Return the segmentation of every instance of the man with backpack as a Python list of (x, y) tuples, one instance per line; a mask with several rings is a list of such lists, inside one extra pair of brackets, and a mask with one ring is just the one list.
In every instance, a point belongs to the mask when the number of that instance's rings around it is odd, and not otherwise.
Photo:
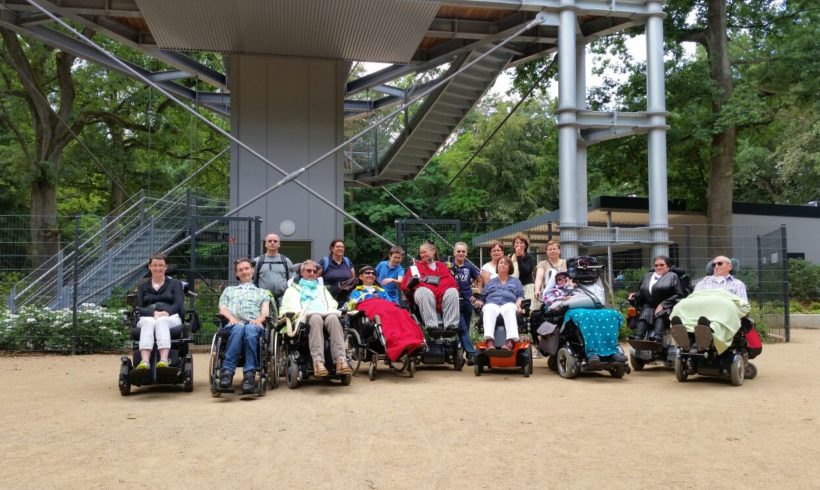
[(256, 286), (260, 288), (269, 290), (276, 301), (277, 307), (281, 304), (282, 298), (287, 287), (287, 283), (291, 276), (291, 271), (293, 267), (292, 261), (286, 256), (278, 252), (281, 244), (280, 237), (276, 234), (272, 233), (265, 236), (265, 254), (254, 259), (254, 265), (255, 267), (253, 281)]

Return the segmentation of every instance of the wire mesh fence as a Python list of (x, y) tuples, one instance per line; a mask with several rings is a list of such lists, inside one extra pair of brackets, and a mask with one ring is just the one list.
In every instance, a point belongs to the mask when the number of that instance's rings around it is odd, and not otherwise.
[[(103, 288), (105, 297), (92, 303), (80, 301), (73, 307), (75, 291), (72, 284), (75, 276), (67, 273), (55, 280), (62, 284), (67, 300), (64, 305), (34, 304), (0, 312), (0, 350), (92, 352), (126, 348), (129, 341), (121, 312), (127, 309), (124, 296), (146, 272), (142, 269), (127, 286)], [(186, 280), (197, 295), (194, 303), (204, 326), (194, 337), (197, 344), (209, 344), (216, 326), (214, 321), (220, 295), (225, 286), (234, 284), (233, 261), (241, 257), (254, 257), (262, 253), (261, 222), (258, 218), (226, 218), (219, 216), (188, 215), (174, 236), (173, 243), (165, 244), (169, 263), (176, 267), (175, 277)], [(720, 253), (737, 259), (740, 268), (735, 273), (746, 285), (754, 319), (771, 338), (789, 340), (791, 284), (787, 234), (784, 226), (743, 226), (731, 227), (720, 232), (730, 239), (731, 246)], [(428, 240), (437, 244), (442, 260), (451, 255), (452, 245), (458, 241), (466, 241), (470, 250), (470, 259), (479, 266), (489, 259), (489, 242), (498, 239), (511, 254), (513, 238), (520, 233), (528, 237), (532, 254), (540, 261), (546, 258), (545, 245), (548, 240), (561, 240), (561, 230), (556, 223), (473, 223), (454, 220), (401, 220), (397, 225), (397, 241), (412, 255), (416, 255), (419, 245)], [(598, 227), (577, 228), (579, 254), (596, 256), (606, 267), (606, 280), (612, 287), (611, 301), (617, 307), (622, 306), (628, 292), (636, 290), (642, 277), (651, 268), (653, 248), (648, 229), (640, 226)], [(34, 266), (30, 217), (0, 216), (0, 290), (7, 299), (26, 276), (47, 266)], [(706, 275), (706, 266), (713, 258), (710, 246), (710, 235), (715, 229), (693, 224), (669, 226), (669, 254), (672, 263), (685, 269), (695, 283)], [(70, 217), (62, 216), (53, 220), (60, 225), (58, 235), (70, 252), (72, 243), (99, 230), (103, 218), (94, 216)], [(816, 300), (817, 285), (808, 286), (810, 298)], [(142, 265), (151, 253), (146, 249), (139, 252)], [(76, 239), (68, 244), (68, 236)]]
[[(694, 284), (707, 275), (707, 268), (716, 254), (734, 258), (740, 267), (732, 273), (745, 283), (749, 300), (753, 308), (751, 315), (761, 328), (773, 339), (789, 340), (791, 294), (790, 289), (787, 233), (786, 226), (748, 225), (718, 227), (701, 224), (671, 225), (668, 229), (668, 247), (671, 263), (685, 270)], [(617, 305), (621, 304), (629, 291), (636, 291), (644, 274), (651, 271), (653, 255), (652, 230), (645, 225), (612, 227), (576, 227), (572, 233), (578, 244), (578, 255), (594, 255), (606, 268), (606, 280), (612, 287), (611, 301)], [(509, 225), (475, 237), (473, 245), (479, 250), (473, 252), (481, 263), (489, 259), (489, 243), (495, 240), (500, 241), (508, 253), (512, 253), (512, 243), (516, 235), (522, 234), (530, 240), (530, 252), (540, 261), (546, 259), (546, 243), (550, 240), (561, 241), (562, 235), (558, 223), (524, 223)], [(720, 235), (730, 246), (717, 251), (712, 244), (715, 235)]]
[[(166, 251), (174, 277), (188, 282), (196, 297), (189, 305), (195, 307), (201, 319), (202, 329), (194, 335), (195, 343), (209, 344), (216, 327), (214, 321), (220, 293), (225, 286), (236, 283), (232, 270), (233, 261), (238, 258), (257, 256), (261, 251), (260, 218), (184, 215), (172, 233), (148, 247), (130, 247), (137, 265), (128, 267), (126, 279), (119, 274), (102, 274), (74, 273), (75, 264), (69, 261), (63, 270), (51, 263), (60, 263), (60, 258), (84, 247), (99, 247), (84, 242), (86, 235), (96, 233), (101, 227), (82, 227), (81, 223), (102, 221), (84, 216), (64, 220), (73, 226), (75, 239), (43, 265), (33, 266), (29, 253), (31, 240), (12, 232), (21, 222), (21, 217), (5, 217), (3, 259), (0, 287), (6, 299), (6, 308), (0, 310), (0, 350), (62, 352), (95, 352), (126, 349), (131, 341), (125, 314), (130, 308), (125, 298), (147, 274), (147, 259), (151, 254)], [(32, 281), (52, 284), (59, 294), (35, 301), (14, 305), (15, 289), (24, 288)], [(110, 251), (124, 243), (150, 238), (151, 230), (138, 227), (128, 232), (138, 237), (122, 238), (89, 261), (89, 269), (105, 271), (111, 257)]]

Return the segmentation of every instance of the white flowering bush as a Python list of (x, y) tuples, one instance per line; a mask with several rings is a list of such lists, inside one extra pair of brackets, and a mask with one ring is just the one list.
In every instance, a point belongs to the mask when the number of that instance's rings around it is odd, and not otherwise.
[[(20, 309), (16, 315), (6, 310), (0, 310), (0, 349), (5, 350), (32, 351), (49, 351), (66, 352), (72, 349), (73, 314), (71, 309), (49, 310), (44, 308), (27, 306)], [(120, 311), (93, 305), (85, 304), (78, 308), (77, 337), (77, 352), (93, 352), (105, 350), (120, 349), (128, 346), (129, 334)]]

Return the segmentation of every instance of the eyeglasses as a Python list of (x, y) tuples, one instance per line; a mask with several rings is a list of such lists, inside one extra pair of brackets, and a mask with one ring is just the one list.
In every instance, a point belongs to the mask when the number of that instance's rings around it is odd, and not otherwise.
[(456, 250), (455, 253), (460, 254), (462, 253), (465, 254), (468, 252), (465, 250)]
[(713, 268), (714, 267), (718, 266), (722, 266), (726, 263), (722, 261), (716, 261), (711, 264)]
[(303, 273), (318, 273), (318, 269), (312, 268), (306, 268), (308, 269), (303, 269)]
[(363, 275), (368, 276), (375, 276), (375, 272), (371, 271), (365, 271), (367, 272), (362, 272)]
[(658, 264), (654, 264), (654, 267), (664, 267), (668, 266), (664, 263), (656, 263)]

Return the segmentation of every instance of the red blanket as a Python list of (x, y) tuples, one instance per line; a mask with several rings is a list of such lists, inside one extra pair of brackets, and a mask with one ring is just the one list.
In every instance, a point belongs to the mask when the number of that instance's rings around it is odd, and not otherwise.
[(363, 301), (357, 305), (357, 309), (365, 314), (372, 321), (377, 314), (380, 318), (386, 345), (386, 355), (391, 361), (395, 361), (403, 354), (416, 349), (424, 345), (424, 337), (421, 330), (406, 310), (400, 308), (390, 301), (378, 298), (372, 298)]

